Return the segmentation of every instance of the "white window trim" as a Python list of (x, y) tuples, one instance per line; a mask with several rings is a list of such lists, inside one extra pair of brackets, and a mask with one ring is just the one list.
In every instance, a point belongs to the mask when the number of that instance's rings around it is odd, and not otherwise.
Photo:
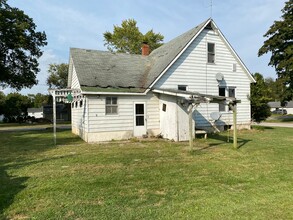
[[(236, 86), (220, 86), (217, 88), (224, 88), (225, 90), (225, 97), (228, 97), (229, 95), (229, 89), (234, 89), (235, 91), (235, 99), (237, 96), (237, 91)], [(229, 110), (229, 107), (225, 105), (225, 111), (220, 111), (219, 109), (219, 112), (232, 112), (232, 110)], [(219, 104), (220, 106), (220, 103)]]
[[(106, 96), (104, 101), (105, 105), (105, 115), (108, 116), (118, 116), (119, 114), (119, 100), (117, 96)], [(117, 106), (117, 113), (107, 113), (106, 109), (107, 107), (108, 106)], [(112, 104), (110, 105), (105, 102), (107, 102), (107, 98), (111, 98), (111, 102), (112, 102), (112, 98), (117, 98), (117, 104), (115, 105)]]
[[(216, 64), (216, 43), (214, 42), (207, 42), (206, 46), (206, 50), (207, 54), (206, 55), (206, 60), (207, 64), (213, 65)], [(208, 48), (208, 44), (214, 44), (214, 62), (213, 63), (208, 61), (209, 53)]]

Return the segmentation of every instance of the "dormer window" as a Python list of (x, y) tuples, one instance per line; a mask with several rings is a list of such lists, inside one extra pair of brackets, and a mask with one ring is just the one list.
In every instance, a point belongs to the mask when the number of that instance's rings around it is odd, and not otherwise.
[(210, 63), (215, 63), (215, 44), (213, 43), (208, 43), (207, 46), (207, 62)]

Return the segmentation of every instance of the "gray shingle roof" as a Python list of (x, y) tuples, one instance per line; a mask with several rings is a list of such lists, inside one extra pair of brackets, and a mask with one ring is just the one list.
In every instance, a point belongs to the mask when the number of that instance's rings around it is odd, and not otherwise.
[(149, 56), (136, 55), (121, 53), (114, 53), (102, 51), (71, 48), (70, 51), (71, 56), (82, 90), (94, 91), (109, 88), (127, 89), (131, 89), (132, 92), (142, 92), (150, 86), (164, 70), (184, 48), (190, 41), (204, 26), (211, 19), (209, 19), (192, 29), (151, 52)]

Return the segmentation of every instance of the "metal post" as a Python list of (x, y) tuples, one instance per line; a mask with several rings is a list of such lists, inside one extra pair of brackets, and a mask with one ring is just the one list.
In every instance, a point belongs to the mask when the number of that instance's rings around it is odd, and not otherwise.
[(53, 98), (53, 133), (54, 141), (54, 145), (56, 145), (56, 96), (55, 92), (57, 91), (53, 90), (52, 94)]

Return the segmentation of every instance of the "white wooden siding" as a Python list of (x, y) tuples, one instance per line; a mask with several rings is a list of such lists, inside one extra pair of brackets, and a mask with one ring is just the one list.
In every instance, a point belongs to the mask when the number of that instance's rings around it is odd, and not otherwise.
[(80, 85), (76, 72), (75, 68), (73, 65), (72, 72), (72, 79), (71, 88), (78, 89), (80, 89)]
[(89, 99), (85, 98), (81, 101), (83, 101), (83, 104), (81, 108), (78, 101), (78, 104), (76, 108), (75, 103), (73, 101), (74, 107), (71, 107), (71, 121), (73, 129), (76, 129), (80, 131), (78, 132), (87, 132), (88, 130), (88, 100)]
[[(219, 84), (215, 77), (217, 73), (221, 72), (224, 76), (224, 85), (228, 87), (231, 86), (236, 87), (236, 98), (241, 100), (241, 103), (237, 105), (238, 111), (238, 124), (246, 124), (250, 122), (250, 101), (247, 99), (250, 94), (250, 80), (242, 66), (238, 61), (220, 36), (212, 30), (203, 30), (203, 32), (195, 39), (181, 56), (170, 68), (155, 85), (154, 88), (161, 89), (177, 89), (178, 85), (188, 85), (188, 90), (205, 94), (218, 95), (218, 90)], [(211, 121), (210, 114), (212, 112), (218, 112), (219, 110), (218, 104), (201, 104), (195, 113), (196, 121), (197, 125), (208, 126)], [(215, 64), (207, 64), (207, 42), (215, 43)], [(229, 114), (224, 114), (221, 118), (222, 121), (228, 123), (229, 119)], [(236, 63), (236, 72), (233, 72), (233, 63)]]
[(103, 132), (114, 131), (133, 131), (134, 117), (134, 113), (133, 108), (134, 102), (146, 102), (146, 109), (147, 129), (159, 129), (159, 101), (157, 97), (153, 93), (149, 92), (146, 96), (118, 96), (118, 115), (105, 115), (105, 100), (106, 96), (88, 96), (89, 112), (88, 118), (89, 124), (89, 133)]

